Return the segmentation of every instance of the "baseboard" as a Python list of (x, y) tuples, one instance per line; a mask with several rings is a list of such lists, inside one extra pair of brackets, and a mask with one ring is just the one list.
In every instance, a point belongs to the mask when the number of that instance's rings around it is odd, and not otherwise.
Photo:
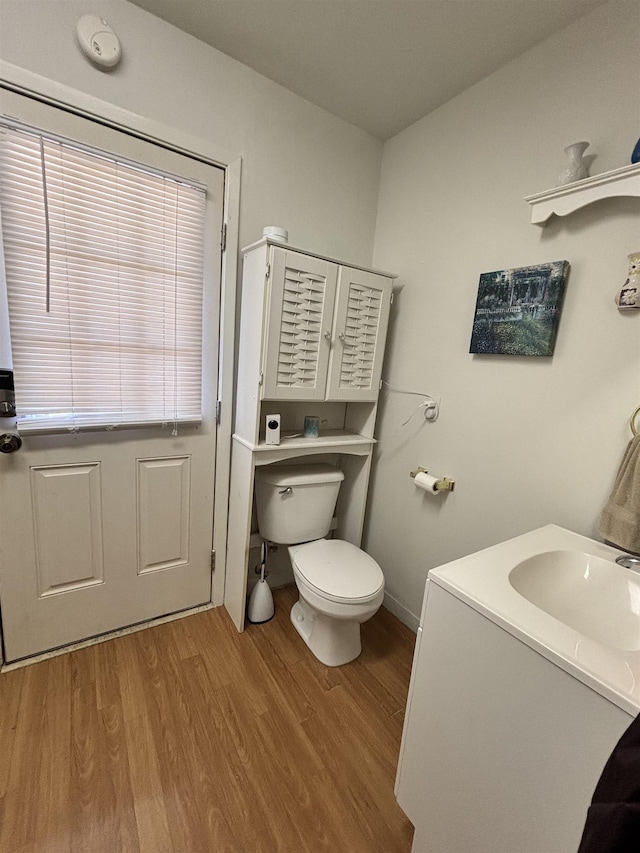
[(386, 591), (385, 592), (383, 605), (399, 619), (399, 620), (416, 633), (419, 626), (419, 617), (415, 615)]

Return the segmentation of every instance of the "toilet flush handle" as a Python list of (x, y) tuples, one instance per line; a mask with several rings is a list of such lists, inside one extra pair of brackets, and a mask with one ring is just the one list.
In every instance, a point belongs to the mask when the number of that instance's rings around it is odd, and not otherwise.
[(280, 496), (281, 495), (286, 495), (294, 493), (292, 487), (288, 487), (284, 489), (279, 491)]

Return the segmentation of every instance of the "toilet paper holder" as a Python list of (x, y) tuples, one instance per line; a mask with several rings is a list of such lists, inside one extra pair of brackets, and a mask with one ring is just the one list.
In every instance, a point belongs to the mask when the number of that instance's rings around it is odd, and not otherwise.
[[(435, 489), (438, 491), (454, 491), (455, 481), (446, 477), (438, 479), (435, 484)], [(415, 478), (417, 474), (422, 473), (428, 474), (428, 470), (422, 467), (418, 467), (415, 471), (410, 471), (410, 477)]]

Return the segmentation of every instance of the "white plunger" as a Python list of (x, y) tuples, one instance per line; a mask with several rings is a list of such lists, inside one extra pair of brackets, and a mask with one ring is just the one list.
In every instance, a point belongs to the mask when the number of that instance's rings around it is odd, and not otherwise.
[(247, 611), (247, 618), (250, 623), (263, 623), (268, 621), (274, 617), (274, 606), (272, 594), (269, 585), (265, 578), (266, 552), (266, 543), (263, 543), (260, 578), (254, 587), (250, 596)]

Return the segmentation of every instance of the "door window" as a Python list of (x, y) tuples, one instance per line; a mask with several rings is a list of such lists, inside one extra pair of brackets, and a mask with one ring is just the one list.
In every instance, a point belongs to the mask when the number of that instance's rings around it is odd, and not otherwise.
[(201, 420), (203, 258), (206, 188), (196, 182), (153, 169), (10, 120), (0, 120), (0, 200), (17, 404), (21, 431), (85, 428)]

